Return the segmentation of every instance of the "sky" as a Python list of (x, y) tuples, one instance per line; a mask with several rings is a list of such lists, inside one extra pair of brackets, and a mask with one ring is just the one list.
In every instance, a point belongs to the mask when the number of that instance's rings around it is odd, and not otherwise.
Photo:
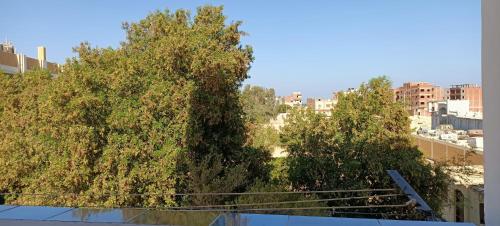
[(12, 40), (18, 52), (36, 57), (36, 47), (42, 45), (47, 46), (47, 59), (53, 62), (64, 63), (66, 58), (75, 56), (71, 49), (85, 40), (98, 47), (117, 47), (126, 37), (121, 27), (122, 22), (136, 22), (155, 10), (189, 9), (194, 16), (197, 7), (204, 5), (223, 5), (227, 23), (239, 20), (244, 21), (241, 29), (249, 34), (241, 42), (253, 46), (255, 59), (249, 72), (250, 78), (244, 83), (274, 88), (278, 95), (286, 95), (294, 91), (301, 91), (305, 97), (330, 97), (332, 92), (358, 86), (377, 75), (387, 75), (393, 82), (394, 87), (408, 81), (428, 81), (444, 87), (454, 84), (469, 83), (481, 83), (481, 0), (414, 0), (410, 1), (392, 0), (317, 0), (313, 1), (275, 0), (230, 1), (188, 0), (71, 0), (2, 0), (0, 18), (0, 40)]

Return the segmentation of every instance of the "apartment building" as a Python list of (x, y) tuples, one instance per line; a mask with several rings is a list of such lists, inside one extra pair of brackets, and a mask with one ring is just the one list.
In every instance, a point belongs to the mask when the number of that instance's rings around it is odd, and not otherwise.
[(331, 116), (331, 111), (334, 107), (336, 105), (337, 101), (336, 99), (313, 98), (308, 98), (307, 101), (307, 106), (308, 108), (313, 110), (317, 113), (321, 113), (327, 115), (327, 116)]
[(469, 100), (469, 107), (470, 107), (469, 111), (474, 112), (483, 112), (482, 95), (482, 89), (479, 85), (475, 84), (461, 84), (459, 85), (452, 85), (446, 92), (446, 98), (450, 100)]
[(283, 97), (283, 102), (286, 106), (287, 105), (294, 107), (298, 107), (302, 106), (302, 96), (301, 92), (292, 92), (292, 94), (288, 96)]
[(59, 64), (48, 62), (46, 56), (46, 48), (42, 46), (38, 47), (38, 54), (37, 59), (29, 57), (25, 55), (20, 53), (16, 53), (15, 48), (10, 42), (5, 42), (0, 44), (0, 69), (3, 73), (10, 74), (23, 73), (30, 70), (41, 69), (46, 69), (54, 75), (58, 74), (61, 68)]
[(430, 101), (443, 100), (445, 99), (444, 89), (440, 87), (427, 82), (409, 82), (402, 84), (404, 85), (395, 89), (394, 88), (395, 100), (405, 103), (406, 108), (411, 116), (432, 116), (428, 108), (428, 104)]

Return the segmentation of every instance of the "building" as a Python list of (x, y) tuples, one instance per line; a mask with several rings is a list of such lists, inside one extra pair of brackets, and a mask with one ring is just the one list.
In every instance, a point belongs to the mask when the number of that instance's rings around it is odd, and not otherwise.
[(445, 101), (437, 101), (429, 102), (428, 105), (429, 110), (431, 113), (432, 120), (432, 124), (431, 128), (435, 129), (442, 125), (450, 125), (455, 130), (483, 130), (483, 121), (482, 112), (474, 112), (470, 111), (470, 100), (447, 100)]
[(446, 95), (448, 100), (469, 100), (470, 104), (469, 109), (469, 111), (474, 112), (483, 112), (482, 95), (482, 89), (479, 85), (473, 84), (462, 84), (460, 85), (452, 85), (447, 91)]
[(292, 94), (288, 96), (283, 97), (283, 103), (286, 105), (293, 107), (298, 107), (302, 106), (302, 96), (301, 92), (292, 92)]
[(453, 222), (471, 222), (479, 226), (483, 226), (485, 221), (484, 214), (484, 153), (471, 150), (472, 149), (466, 147), (440, 140), (414, 135), (415, 143), (422, 152), (423, 156), (433, 164), (439, 162), (446, 162), (449, 166), (445, 168), (446, 172), (450, 177), (451, 181), (449, 181), (447, 199), (441, 210), (442, 216), (446, 221)]
[(412, 131), (427, 130), (431, 129), (432, 127), (432, 117), (430, 116), (415, 115), (413, 116), (409, 116), (410, 122), (410, 127)]
[(470, 222), (480, 226), (485, 225), (484, 208), (484, 168), (480, 165), (473, 165), (471, 166), (456, 166), (448, 167), (447, 170), (453, 181), (450, 184), (448, 188), (448, 199), (442, 210), (443, 218), (450, 222)]
[(348, 94), (356, 92), (358, 90), (355, 88), (347, 88), (346, 90), (342, 90), (335, 92), (332, 93), (332, 98), (333, 100), (337, 100), (340, 95), (343, 94)]
[(306, 106), (309, 110), (310, 109), (314, 110), (315, 106), (315, 99), (313, 98), (307, 98), (306, 102)]
[(337, 101), (336, 99), (313, 98), (308, 98), (307, 101), (307, 106), (308, 108), (313, 110), (317, 113), (322, 113), (326, 115), (331, 116), (331, 111), (334, 107), (336, 105)]
[(440, 162), (453, 163), (459, 160), (464, 160), (467, 164), (476, 165), (484, 165), (484, 152), (479, 150), (474, 150), (469, 147), (461, 145), (447, 141), (438, 139), (438, 137), (427, 136), (417, 135), (413, 135), (413, 139), (415, 143), (419, 149), (422, 153), (424, 158), (429, 159), (433, 161)]
[(428, 109), (428, 103), (431, 101), (444, 100), (444, 90), (440, 87), (427, 82), (409, 82), (402, 85), (404, 86), (394, 89), (395, 100), (403, 102), (406, 106), (407, 111), (409, 112), (410, 116), (418, 115), (427, 116), (432, 116)]
[(332, 99), (327, 99), (319, 98), (315, 100), (315, 109), (314, 107), (315, 112), (319, 113), (323, 113), (329, 115), (331, 115), (331, 111), (334, 107), (336, 105), (337, 101)]
[(46, 56), (46, 48), (42, 46), (38, 47), (38, 54), (37, 59), (29, 57), (25, 55), (20, 53), (16, 53), (15, 48), (10, 42), (5, 42), (0, 45), (0, 69), (3, 73), (10, 74), (23, 73), (30, 70), (41, 69), (47, 69), (51, 74), (55, 75), (59, 72), (61, 68), (59, 64), (48, 62)]
[(455, 114), (460, 115), (467, 114), (468, 111), (469, 113), (470, 108), (470, 104), (469, 100), (444, 100), (440, 101), (432, 101), (428, 103), (428, 109), (431, 114), (435, 112), (437, 112), (440, 114)]

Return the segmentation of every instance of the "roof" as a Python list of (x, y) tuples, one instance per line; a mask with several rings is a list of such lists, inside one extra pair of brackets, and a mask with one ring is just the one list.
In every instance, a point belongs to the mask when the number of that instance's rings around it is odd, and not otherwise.
[(447, 167), (447, 171), (454, 181), (456, 185), (457, 184), (463, 185), (467, 187), (470, 186), (483, 186), (484, 184), (484, 167), (481, 165), (471, 165), (469, 166), (451, 166)]
[(315, 226), (338, 225), (349, 226), (353, 225), (360, 226), (453, 226), (474, 226), (470, 223), (456, 223), (421, 221), (410, 221), (352, 218), (318, 217), (262, 214), (242, 214), (232, 213), (220, 214), (216, 212), (186, 211), (177, 211), (139, 208), (81, 208), (59, 207), (33, 206), (20, 206), (0, 205), (0, 225), (32, 225), (81, 226), (88, 225), (99, 226), (112, 225), (116, 226), (123, 225), (187, 225), (234, 226), (238, 225), (253, 226), (303, 226), (308, 225)]
[(218, 217), (211, 226), (242, 225), (249, 226), (472, 226), (475, 224), (469, 223), (442, 222), (428, 221), (419, 221), (397, 220), (368, 219), (364, 218), (347, 218), (325, 217), (296, 216), (286, 215), (251, 214), (250, 214), (225, 214)]

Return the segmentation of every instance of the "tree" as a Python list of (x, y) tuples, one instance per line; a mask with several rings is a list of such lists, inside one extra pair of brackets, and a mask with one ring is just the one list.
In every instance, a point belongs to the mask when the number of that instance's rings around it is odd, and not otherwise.
[[(239, 90), (253, 60), (252, 47), (240, 45), (240, 21), (226, 25), (222, 7), (199, 7), (196, 15), (192, 20), (186, 10), (155, 12), (138, 22), (124, 25), (127, 37), (119, 48), (92, 48), (87, 42), (74, 49), (79, 55), (67, 61), (61, 74), (56, 78), (51, 78), (47, 72), (37, 71), (9, 77), (1, 76), (0, 128), (0, 173), (8, 176), (0, 178), (0, 190), (6, 192), (57, 194), (48, 196), (6, 196), (7, 203), (47, 205), (152, 206), (168, 206), (187, 201), (192, 203), (221, 202), (225, 200), (176, 200), (168, 193), (191, 192), (242, 191), (265, 173), (268, 154), (244, 146), (246, 136)], [(146, 193), (154, 195), (129, 195), (133, 193)]]
[(290, 109), (291, 111), (292, 107), (288, 105), (284, 104), (280, 104), (279, 106), (278, 104), (277, 111), (279, 113), (287, 113)]
[[(282, 214), (284, 213), (292, 215), (328, 216), (331, 212), (328, 210), (323, 210), (307, 209), (303, 210), (299, 209), (293, 210), (279, 210), (280, 208), (290, 208), (327, 207), (326, 202), (318, 202), (319, 197), (314, 194), (301, 194), (285, 193), (283, 194), (267, 194), (245, 195), (240, 196), (236, 201), (239, 209), (251, 209), (262, 208), (266, 209), (273, 208), (277, 208), (278, 210), (259, 211), (259, 213), (274, 214)], [(283, 184), (257, 181), (253, 186), (249, 188), (249, 192), (289, 192), (290, 188)]]
[(412, 143), (408, 116), (402, 105), (393, 101), (393, 95), (390, 82), (385, 76), (370, 80), (367, 84), (362, 84), (356, 92), (341, 94), (331, 117), (325, 117), (307, 110), (294, 110), (287, 120), (282, 133), (282, 141), (288, 151), (289, 179), (295, 189), (313, 190), (380, 188), (392, 187), (392, 182), (385, 172), (389, 169), (397, 169), (419, 193), (435, 210), (439, 210), (446, 196), (447, 188), (447, 176), (439, 166), (434, 166), (425, 161), (421, 153)]
[(275, 117), (277, 113), (277, 106), (275, 93), (274, 89), (257, 86), (246, 85), (241, 92), (241, 102), (247, 121), (256, 124), (268, 123), (270, 119)]
[(280, 146), (280, 140), (279, 133), (277, 130), (270, 126), (266, 124), (261, 124), (255, 129), (254, 134), (250, 137), (252, 137), (252, 144), (251, 142), (252, 147), (269, 150), (270, 151), (272, 151), (275, 147)]

